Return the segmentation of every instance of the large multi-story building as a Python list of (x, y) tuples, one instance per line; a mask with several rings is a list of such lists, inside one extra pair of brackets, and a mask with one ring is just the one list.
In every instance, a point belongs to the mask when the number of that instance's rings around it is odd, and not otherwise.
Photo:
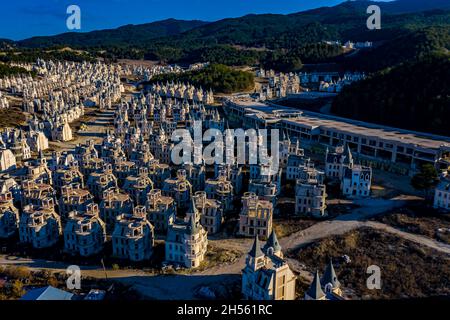
[(173, 197), (163, 196), (161, 190), (157, 189), (153, 189), (148, 193), (146, 205), (147, 213), (148, 218), (154, 227), (156, 233), (166, 235), (169, 227), (175, 221), (176, 215), (176, 205)]
[(42, 201), (40, 206), (30, 205), (26, 205), (23, 209), (23, 211), (20, 216), (19, 229), (19, 234), (20, 242), (32, 244), (33, 248), (39, 249), (51, 247), (58, 242), (61, 231), (61, 223), (59, 215), (54, 211), (54, 203), (52, 199), (47, 199)]
[(24, 165), (25, 174), (22, 176), (22, 180), (32, 181), (36, 183), (49, 184), (50, 186), (53, 182), (52, 177), (52, 173), (47, 165), (47, 161), (42, 151), (41, 151), (38, 159), (26, 162)]
[(4, 192), (0, 193), (0, 238), (7, 238), (13, 236), (17, 232), (19, 220), (19, 211), (15, 207), (13, 203), (13, 198), (12, 193), (8, 191), (9, 192)]
[(22, 208), (28, 205), (32, 205), (42, 207), (44, 202), (48, 203), (47, 199), (51, 199), (52, 203), (56, 203), (56, 194), (54, 190), (50, 185), (46, 184), (37, 183), (30, 181), (23, 181), (22, 185), (22, 189), (21, 204)]
[(165, 258), (167, 262), (181, 265), (187, 268), (194, 268), (199, 267), (204, 258), (207, 251), (208, 241), (207, 236), (207, 232), (201, 225), (197, 216), (199, 213), (192, 198), (187, 214), (191, 217), (188, 222), (175, 222), (171, 225), (169, 227), (165, 244)]
[(421, 133), (328, 115), (272, 104), (267, 104), (253, 100), (248, 97), (239, 96), (230, 98), (224, 101), (224, 110), (230, 118), (242, 121), (245, 128), (277, 128), (283, 130), (292, 138), (298, 138), (304, 148), (310, 147), (319, 144), (325, 147), (334, 147), (347, 144), (350, 148), (359, 158), (404, 167), (406, 173), (417, 170), (423, 163), (430, 163), (437, 166), (448, 165), (448, 160), (450, 153), (450, 139), (431, 134)]
[(113, 231), (117, 217), (121, 214), (132, 214), (133, 208), (133, 203), (128, 194), (122, 192), (118, 189), (109, 189), (104, 192), (102, 201), (100, 203), (100, 215), (101, 219), (105, 222), (107, 231)]
[(59, 199), (59, 211), (61, 216), (63, 220), (68, 217), (69, 212), (76, 211), (81, 212), (85, 212), (87, 208), (90, 204), (94, 203), (94, 198), (87, 189), (82, 189), (77, 183), (72, 185), (68, 185), (61, 188), (61, 195)]
[(295, 214), (300, 215), (311, 216), (316, 218), (320, 218), (326, 216), (326, 186), (317, 182), (317, 180), (306, 180), (308, 181), (297, 180), (295, 192)]
[(115, 164), (113, 172), (114, 176), (117, 178), (117, 182), (119, 187), (123, 187), (124, 184), (127, 177), (134, 175), (136, 171), (136, 165), (134, 162), (128, 161), (120, 161)]
[(253, 300), (294, 300), (296, 296), (295, 291), (295, 286), (296, 278), (283, 256), (280, 245), (274, 232), (272, 232), (264, 247), (261, 247), (258, 236), (255, 236), (255, 240), (251, 249), (247, 255), (246, 263), (245, 267), (242, 271), (242, 294), (244, 299)]
[(165, 180), (162, 191), (163, 195), (171, 197), (175, 200), (178, 208), (188, 208), (191, 197), (192, 191), (192, 186), (187, 177), (186, 171), (183, 169), (178, 170), (175, 178), (169, 178)]
[(144, 205), (147, 199), (147, 195), (153, 188), (153, 183), (148, 174), (148, 169), (143, 167), (138, 169), (137, 175), (128, 176), (125, 180), (123, 187), (123, 190), (130, 195), (135, 205)]
[(58, 193), (61, 194), (61, 190), (63, 186), (67, 186), (77, 184), (82, 188), (84, 187), (84, 178), (79, 170), (78, 166), (74, 164), (67, 168), (60, 168), (56, 169), (53, 173), (53, 186)]
[(326, 185), (323, 183), (324, 179), (324, 173), (315, 169), (313, 165), (311, 164), (307, 166), (303, 165), (299, 169), (297, 176), (295, 192), (295, 214), (300, 215), (311, 216), (316, 218), (320, 218), (326, 216)]
[(242, 209), (239, 218), (239, 229), (238, 234), (243, 236), (252, 237), (256, 235), (263, 238), (267, 238), (272, 231), (273, 206), (271, 202), (259, 199), (257, 195), (247, 191), (242, 198)]
[(116, 178), (112, 172), (112, 167), (110, 164), (106, 164), (103, 169), (104, 170), (92, 172), (89, 176), (87, 182), (87, 186), (89, 190), (97, 201), (101, 200), (103, 195), (105, 191), (111, 188), (116, 188), (118, 187)]
[(269, 201), (274, 205), (275, 205), (277, 197), (281, 190), (281, 178), (282, 170), (281, 168), (275, 173), (272, 172), (275, 168), (268, 164), (261, 164), (257, 165), (250, 165), (250, 178), (248, 191), (254, 193), (263, 199)]
[(340, 181), (341, 192), (348, 197), (368, 197), (370, 194), (372, 175), (372, 168), (360, 165), (354, 163), (353, 156), (349, 146), (346, 148), (339, 146), (336, 147), (334, 152), (329, 152), (327, 148), (325, 159), (325, 175), (329, 178), (335, 180)]
[(118, 258), (131, 260), (136, 262), (150, 259), (153, 253), (154, 237), (154, 229), (150, 222), (147, 220), (145, 207), (141, 206), (136, 206), (133, 211), (133, 214), (122, 214), (118, 216), (112, 236), (113, 256)]
[[(193, 196), (196, 207), (199, 213), (197, 216), (201, 224), (209, 234), (214, 234), (220, 231), (223, 220), (222, 208), (221, 204), (218, 200), (214, 199), (208, 199), (205, 191), (197, 191)], [(188, 222), (190, 218), (190, 214), (186, 214), (185, 221)]]
[(187, 177), (191, 184), (194, 191), (197, 191), (204, 190), (205, 186), (205, 166), (202, 164), (197, 164), (187, 163), (183, 165), (186, 171)]
[(223, 212), (229, 211), (233, 209), (234, 189), (232, 184), (230, 180), (228, 180), (228, 176), (226, 170), (220, 170), (217, 178), (213, 179), (208, 179), (205, 184), (205, 190), (206, 194), (209, 199), (215, 199), (219, 201), (222, 207)]
[(159, 163), (159, 161), (158, 160), (154, 160), (149, 163), (148, 167), (149, 171), (148, 173), (150, 177), (154, 184), (154, 188), (161, 189), (163, 188), (164, 182), (166, 179), (170, 178), (171, 174), (170, 172), (170, 168), (168, 164)]
[(72, 254), (85, 257), (95, 255), (102, 251), (106, 238), (106, 231), (105, 224), (99, 217), (99, 210), (97, 204), (93, 203), (89, 204), (84, 212), (73, 211), (69, 213), (64, 229), (64, 250)]
[(344, 174), (345, 168), (350, 168), (354, 166), (353, 158), (352, 154), (349, 148), (344, 149), (343, 145), (336, 147), (334, 152), (330, 152), (327, 147), (325, 158), (325, 177), (335, 180), (342, 180)]
[(241, 192), (243, 187), (243, 177), (242, 166), (241, 166), (237, 164), (217, 164), (217, 162), (214, 166), (215, 171), (215, 176), (218, 177), (220, 172), (221, 171), (225, 171), (228, 180), (231, 181), (234, 190), (234, 194), (238, 196)]

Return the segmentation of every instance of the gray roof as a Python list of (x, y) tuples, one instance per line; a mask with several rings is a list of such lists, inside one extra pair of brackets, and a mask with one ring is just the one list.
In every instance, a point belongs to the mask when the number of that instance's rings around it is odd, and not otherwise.
[(190, 217), (186, 230), (188, 234), (196, 234), (199, 230), (199, 224), (196, 220), (198, 219), (196, 219), (198, 212), (198, 211), (195, 205), (194, 200), (192, 197), (189, 208), (187, 213), (190, 214)]
[(281, 251), (281, 247), (277, 238), (276, 234), (274, 230), (273, 229), (266, 243), (263, 248), (264, 251), (267, 255), (267, 250), (272, 247), (274, 251), (274, 252)]
[(255, 239), (252, 247), (248, 254), (252, 257), (259, 257), (264, 255), (261, 249), (261, 247), (259, 241), (258, 236), (255, 236)]
[(72, 300), (74, 296), (72, 293), (68, 292), (55, 288), (51, 286), (46, 286), (48, 287), (45, 287), (29, 290), (25, 295), (20, 298), (20, 300)]
[(312, 283), (310, 287), (307, 291), (306, 294), (310, 297), (317, 300), (322, 298), (326, 296), (325, 295), (321, 287), (321, 285), (319, 279), (319, 273), (316, 269), (316, 271), (313, 282)]
[(340, 282), (339, 282), (334, 269), (333, 264), (331, 258), (330, 261), (321, 280), (322, 285), (325, 286), (326, 284), (331, 283), (334, 289), (340, 287)]

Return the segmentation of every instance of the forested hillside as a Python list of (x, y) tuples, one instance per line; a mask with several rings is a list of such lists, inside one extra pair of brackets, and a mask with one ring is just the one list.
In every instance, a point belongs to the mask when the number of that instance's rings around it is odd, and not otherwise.
[(208, 90), (211, 89), (215, 92), (220, 93), (226, 93), (239, 92), (253, 89), (254, 83), (254, 79), (253, 74), (248, 72), (235, 70), (224, 65), (218, 64), (213, 64), (201, 70), (192, 71), (181, 74), (166, 74), (154, 77), (149, 83), (143, 83), (143, 85), (159, 82), (163, 83), (167, 82), (182, 82), (194, 84), (196, 86), (200, 86), (204, 89)]
[(385, 70), (376, 74), (364, 81), (356, 83), (344, 89), (342, 93), (333, 101), (332, 112), (341, 116), (402, 128), (450, 136), (450, 128), (449, 124), (450, 114), (450, 60), (449, 54), (436, 54), (422, 57), (413, 62), (405, 63), (393, 68)]

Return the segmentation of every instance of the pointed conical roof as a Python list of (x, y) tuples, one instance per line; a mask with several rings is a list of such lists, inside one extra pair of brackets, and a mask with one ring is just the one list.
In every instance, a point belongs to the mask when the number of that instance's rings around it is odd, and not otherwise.
[(263, 250), (267, 253), (267, 250), (272, 247), (275, 253), (276, 252), (281, 251), (281, 247), (278, 241), (276, 234), (274, 230), (273, 229), (265, 245), (264, 246)]
[(197, 233), (199, 228), (197, 221), (197, 215), (198, 211), (195, 205), (194, 199), (192, 197), (191, 200), (189, 208), (186, 214), (190, 216), (187, 228), (188, 233), (193, 234)]
[(196, 207), (194, 198), (192, 196), (191, 199), (187, 213), (188, 214), (190, 214), (192, 216), (196, 216), (196, 215), (198, 211)]
[(349, 145), (347, 145), (347, 146), (344, 162), (346, 164), (351, 164), (353, 163), (353, 159), (351, 151)]
[(250, 256), (254, 258), (259, 257), (264, 255), (261, 249), (261, 247), (259, 241), (258, 236), (255, 236), (255, 239), (252, 247), (248, 254)]
[(325, 295), (321, 287), (321, 285), (319, 279), (319, 273), (317, 269), (312, 283), (310, 287), (307, 291), (306, 294), (313, 299), (318, 300), (324, 297)]
[(340, 287), (340, 283), (337, 278), (333, 265), (331, 258), (329, 262), (329, 263), (321, 280), (322, 285), (324, 286), (329, 283), (331, 283), (334, 289)]

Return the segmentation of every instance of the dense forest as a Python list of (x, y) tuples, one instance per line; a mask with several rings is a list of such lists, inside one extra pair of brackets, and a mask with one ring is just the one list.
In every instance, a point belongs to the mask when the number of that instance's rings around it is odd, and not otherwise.
[(181, 74), (165, 74), (154, 77), (150, 82), (142, 83), (142, 85), (159, 82), (161, 83), (170, 82), (181, 82), (190, 83), (196, 86), (200, 86), (204, 89), (208, 90), (211, 89), (217, 93), (226, 93), (239, 92), (253, 89), (254, 83), (254, 78), (252, 73), (236, 70), (224, 65), (218, 64), (213, 64), (200, 70), (186, 72)]
[(51, 50), (37, 49), (23, 49), (16, 51), (7, 51), (0, 55), (0, 61), (5, 63), (12, 62), (27, 62), (31, 63), (36, 62), (37, 58), (48, 60), (62, 60), (80, 62), (84, 61), (88, 61), (92, 62), (96, 60), (96, 57), (91, 54), (87, 52), (82, 52), (70, 50), (62, 50), (62, 48), (55, 48)]
[(449, 124), (450, 114), (450, 65), (450, 56), (446, 54), (436, 54), (421, 57), (415, 61), (404, 63), (396, 67), (384, 70), (365, 80), (344, 88), (343, 92), (333, 101), (332, 112), (341, 116), (392, 126), (418, 131), (427, 132), (450, 136), (450, 128)]
[[(199, 21), (186, 21), (170, 19), (141, 25), (128, 25), (116, 29), (95, 31), (84, 33), (69, 33), (48, 37), (35, 37), (14, 43), (17, 51), (26, 48), (47, 48), (68, 46), (88, 52), (93, 57), (101, 56), (111, 61), (122, 58), (158, 60), (169, 63), (189, 63), (201, 61), (208, 61), (230, 65), (253, 65), (278, 66), (278, 70), (296, 69), (304, 63), (328, 62), (333, 59), (351, 69), (378, 70), (399, 62), (413, 54), (417, 43), (424, 44), (427, 52), (428, 36), (424, 28), (450, 28), (450, 7), (447, 0), (400, 0), (390, 3), (379, 3), (383, 13), (383, 29), (374, 31), (366, 29), (367, 7), (370, 1), (348, 1), (333, 7), (325, 7), (287, 15), (271, 14), (249, 15), (237, 18), (225, 19), (210, 23)], [(358, 41), (373, 41), (377, 44), (374, 50), (356, 55), (350, 59), (343, 58), (336, 48), (316, 48), (323, 40)], [(75, 55), (62, 58), (77, 59)]]
[(26, 74), (31, 73), (29, 74), (33, 75), (36, 73), (33, 71), (30, 72), (23, 68), (22, 67), (12, 66), (2, 63), (0, 63), (0, 78), (2, 78), (8, 76), (19, 74)]
[(436, 53), (444, 53), (450, 51), (450, 25), (439, 27), (428, 27), (412, 31), (405, 32), (391, 40), (385, 42), (379, 46), (355, 56), (350, 59), (344, 59), (342, 62), (345, 69), (356, 70), (364, 70), (372, 72), (381, 70), (408, 61), (412, 61)]

